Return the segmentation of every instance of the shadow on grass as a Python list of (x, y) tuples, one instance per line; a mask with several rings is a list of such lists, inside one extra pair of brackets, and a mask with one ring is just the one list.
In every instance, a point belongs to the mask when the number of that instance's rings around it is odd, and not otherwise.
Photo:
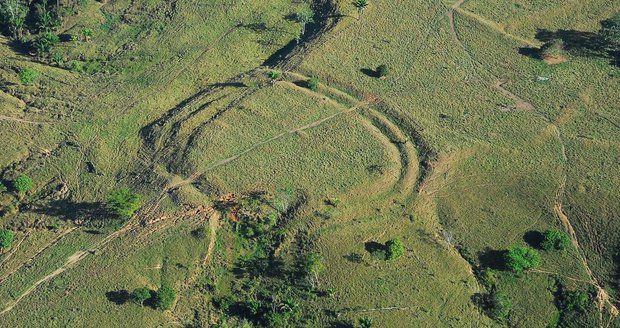
[(496, 250), (487, 248), (478, 254), (480, 266), (483, 268), (490, 268), (496, 270), (505, 270), (505, 260), (506, 250)]
[(119, 290), (115, 291), (110, 291), (105, 293), (106, 298), (111, 302), (115, 303), (117, 305), (121, 305), (127, 303), (130, 299), (130, 293), (126, 290)]
[(76, 202), (64, 199), (49, 202), (47, 206), (34, 208), (32, 211), (36, 213), (57, 217), (63, 220), (73, 221), (78, 220), (92, 221), (103, 220), (115, 217), (113, 213), (101, 202)]
[(376, 71), (376, 70), (371, 69), (367, 68), (364, 68), (360, 69), (360, 72), (370, 77), (374, 78), (378, 78), (379, 76), (379, 75)]
[(541, 248), (541, 244), (544, 238), (543, 234), (539, 231), (532, 230), (527, 232), (523, 235), (523, 239), (527, 244), (533, 248), (539, 249)]

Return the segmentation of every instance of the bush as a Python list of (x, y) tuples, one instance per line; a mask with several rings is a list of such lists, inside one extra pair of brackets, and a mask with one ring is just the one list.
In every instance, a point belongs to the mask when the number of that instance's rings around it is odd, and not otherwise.
[(176, 294), (175, 290), (171, 287), (167, 285), (162, 285), (160, 289), (157, 291), (155, 299), (155, 304), (157, 308), (163, 310), (167, 310), (171, 308), (176, 298)]
[(487, 312), (490, 317), (496, 321), (503, 322), (507, 320), (509, 316), (512, 309), (512, 303), (510, 299), (505, 294), (498, 292), (494, 292), (489, 295), (487, 302)]
[(117, 215), (122, 218), (129, 218), (140, 208), (141, 204), (141, 195), (136, 193), (131, 192), (128, 188), (121, 188), (121, 189), (114, 191), (109, 195), (107, 205), (111, 211)]
[(4, 229), (0, 229), (0, 249), (5, 249), (10, 248), (14, 239), (14, 234), (12, 231)]
[(386, 259), (389, 260), (394, 260), (399, 258), (404, 254), (405, 250), (404, 246), (401, 240), (399, 239), (393, 239), (386, 242)]
[(199, 227), (197, 228), (191, 232), (192, 236), (195, 238), (199, 239), (203, 239), (207, 236), (207, 232), (205, 228), (206, 227)]
[(548, 230), (543, 233), (543, 239), (540, 245), (542, 249), (546, 250), (550, 250), (554, 249), (559, 250), (563, 250), (567, 248), (570, 244), (570, 240), (569, 236), (565, 232), (557, 230)]
[(79, 73), (84, 71), (84, 68), (82, 63), (78, 61), (74, 60), (70, 62), (70, 70), (74, 72), (78, 72)]
[(34, 83), (38, 76), (38, 74), (35, 70), (28, 68), (23, 68), (19, 74), (20, 82), (24, 85), (30, 85)]
[(34, 47), (39, 55), (47, 54), (58, 44), (60, 40), (58, 36), (51, 32), (46, 32), (38, 36), (34, 41)]
[(536, 267), (540, 264), (541, 259), (539, 253), (534, 249), (528, 247), (520, 246), (513, 246), (507, 251), (505, 258), (505, 264), (507, 268), (515, 272), (521, 272), (528, 269)]
[(389, 68), (387, 65), (381, 64), (383, 65), (379, 65), (376, 70), (378, 77), (382, 78), (388, 76), (390, 72)]
[(0, 184), (0, 194), (3, 193), (7, 192), (8, 190), (8, 189), (1, 181)]
[(281, 72), (276, 70), (273, 70), (269, 72), (268, 75), (270, 79), (275, 80), (279, 79), (281, 75)]
[(143, 305), (145, 301), (149, 300), (152, 297), (151, 292), (148, 288), (144, 287), (141, 287), (136, 289), (131, 293), (131, 297), (132, 301), (138, 304)]
[(313, 91), (317, 91), (318, 89), (319, 84), (319, 80), (318, 78), (313, 76), (307, 81), (307, 85), (309, 89)]
[(585, 311), (590, 300), (588, 293), (583, 291), (562, 291), (558, 301), (559, 308), (565, 311), (571, 311), (575, 310), (581, 312)]
[(20, 194), (23, 194), (29, 191), (33, 188), (33, 180), (29, 177), (26, 175), (19, 175), (13, 182), (13, 186), (16, 191)]
[(547, 42), (541, 47), (540, 52), (543, 59), (548, 58), (561, 58), (567, 55), (565, 50), (564, 43), (562, 39), (554, 39)]

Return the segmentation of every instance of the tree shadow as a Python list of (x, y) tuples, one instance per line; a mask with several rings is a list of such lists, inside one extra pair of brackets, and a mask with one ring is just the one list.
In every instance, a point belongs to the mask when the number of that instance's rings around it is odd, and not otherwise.
[(360, 69), (360, 72), (370, 77), (375, 78), (379, 77), (379, 75), (376, 70), (371, 69), (367, 68), (364, 68)]
[(106, 298), (110, 301), (118, 305), (122, 305), (129, 301), (130, 297), (130, 293), (126, 290), (118, 290), (116, 291), (110, 291), (105, 293)]
[[(542, 42), (549, 42), (553, 40), (562, 40), (564, 49), (570, 54), (576, 56), (592, 58), (598, 58), (609, 59), (611, 65), (620, 66), (620, 50), (612, 44), (604, 37), (600, 34), (596, 32), (581, 31), (570, 29), (567, 30), (563, 29), (553, 31), (545, 29), (538, 29), (535, 36), (536, 39)], [(518, 50), (519, 54), (536, 59), (542, 59), (540, 48), (527, 47), (523, 47)], [(604, 27), (605, 20), (600, 24)]]
[(532, 230), (527, 232), (523, 235), (523, 240), (529, 245), (534, 248), (540, 249), (541, 248), (541, 244), (544, 238), (543, 234), (539, 231)]
[(364, 244), (365, 248), (366, 251), (370, 253), (373, 258), (380, 259), (386, 259), (386, 253), (387, 249), (385, 245), (377, 242), (375, 241), (369, 241)]
[(99, 221), (108, 220), (115, 215), (101, 202), (76, 202), (64, 199), (49, 202), (43, 207), (34, 207), (31, 211), (38, 214), (42, 214), (60, 218), (61, 220), (70, 221), (82, 220), (87, 221)]
[(505, 260), (506, 250), (495, 250), (490, 248), (486, 248), (478, 254), (479, 263), (481, 267), (485, 268), (489, 268), (497, 270), (505, 270)]
[(351, 253), (347, 255), (343, 255), (343, 259), (344, 258), (350, 262), (358, 264), (360, 264), (363, 262), (363, 258), (361, 254), (357, 253)]

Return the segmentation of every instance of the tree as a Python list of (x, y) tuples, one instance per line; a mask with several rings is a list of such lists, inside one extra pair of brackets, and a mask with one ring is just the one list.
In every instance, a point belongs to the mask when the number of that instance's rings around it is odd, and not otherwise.
[(0, 249), (5, 249), (10, 248), (14, 239), (14, 234), (12, 231), (4, 229), (0, 229)]
[(29, 176), (25, 175), (19, 175), (13, 182), (13, 186), (16, 191), (21, 195), (29, 191), (33, 188), (33, 181)]
[(146, 301), (152, 297), (151, 292), (148, 288), (144, 287), (139, 287), (141, 288), (136, 288), (131, 294), (131, 298), (134, 302), (143, 306), (145, 301)]
[(0, 194), (8, 191), (8, 189), (0, 180)]
[(354, 6), (357, 8), (358, 12), (358, 20), (362, 18), (361, 17), (363, 13), (367, 6), (368, 6), (369, 2), (368, 0), (355, 0), (354, 2)]
[(600, 33), (610, 44), (611, 48), (620, 47), (620, 11), (610, 18), (606, 20), (601, 23), (601, 29)]
[(25, 68), (20, 71), (19, 75), (20, 81), (23, 85), (30, 85), (37, 79), (38, 75), (38, 73), (34, 70), (29, 68)]
[(26, 17), (28, 13), (29, 9), (27, 5), (21, 0), (4, 0), (0, 5), (0, 21), (8, 26), (13, 38), (21, 39), (24, 26), (26, 21)]
[(49, 8), (48, 0), (41, 0), (41, 2), (35, 5), (37, 22), (36, 21), (39, 31), (46, 32), (50, 32), (52, 28), (59, 25), (60, 21), (58, 18), (57, 13)]
[(389, 73), (390, 71), (388, 66), (384, 64), (380, 65), (379, 65), (376, 70), (377, 74), (378, 77), (383, 78), (390, 74)]
[(55, 34), (51, 32), (44, 32), (35, 39), (33, 45), (36, 50), (38, 55), (41, 56), (50, 52), (59, 42), (59, 37)]
[(107, 205), (115, 214), (122, 218), (129, 218), (140, 208), (141, 204), (141, 195), (136, 193), (131, 192), (128, 188), (122, 188), (115, 191), (111, 192), (108, 198)]
[(318, 276), (324, 268), (323, 260), (321, 256), (315, 253), (310, 253), (305, 256), (301, 264), (303, 273), (307, 276), (312, 286), (315, 287), (317, 286), (319, 281)]
[(386, 259), (391, 260), (395, 260), (399, 258), (404, 254), (405, 250), (404, 246), (401, 240), (397, 238), (398, 239), (393, 239), (386, 242)]
[(155, 300), (155, 304), (157, 308), (163, 310), (167, 310), (171, 308), (176, 298), (176, 292), (173, 288), (166, 284), (164, 284), (159, 289), (156, 294)]
[(319, 80), (317, 77), (313, 76), (307, 81), (307, 85), (309, 89), (316, 92), (318, 89), (319, 84)]
[(541, 259), (539, 253), (534, 249), (528, 247), (520, 246), (513, 246), (507, 251), (505, 258), (505, 263), (507, 268), (515, 272), (521, 272), (528, 269), (536, 267), (540, 264)]
[(301, 32), (297, 39), (298, 43), (300, 39), (305, 33), (306, 29), (306, 25), (314, 22), (314, 12), (310, 9), (303, 9), (295, 14), (296, 19), (301, 26)]
[(548, 230), (543, 233), (543, 239), (540, 245), (542, 249), (546, 250), (550, 250), (554, 249), (559, 250), (563, 250), (567, 248), (570, 244), (570, 240), (569, 236), (565, 232), (558, 230)]

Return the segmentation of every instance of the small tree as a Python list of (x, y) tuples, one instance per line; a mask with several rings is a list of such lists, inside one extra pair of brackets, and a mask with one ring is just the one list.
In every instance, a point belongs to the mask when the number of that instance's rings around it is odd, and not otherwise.
[(613, 49), (619, 47), (620, 47), (620, 11), (610, 18), (606, 20), (601, 23), (601, 29), (600, 34), (604, 37), (606, 41), (610, 43), (609, 47)]
[(280, 78), (281, 76), (281, 72), (277, 70), (271, 70), (268, 74), (268, 75), (271, 80), (276, 80)]
[(129, 218), (140, 208), (141, 204), (141, 195), (136, 193), (131, 192), (128, 188), (121, 188), (121, 189), (114, 191), (110, 194), (108, 198), (107, 205), (115, 214), (122, 218)]
[(319, 84), (319, 80), (317, 77), (313, 76), (307, 81), (307, 85), (309, 89), (313, 91), (317, 91), (318, 89)]
[(29, 176), (25, 175), (19, 175), (13, 182), (13, 186), (16, 191), (21, 195), (25, 194), (33, 188), (33, 181)]
[(8, 191), (8, 189), (0, 180), (0, 194), (4, 193)]
[(521, 272), (525, 270), (539, 266), (541, 261), (540, 254), (534, 249), (528, 247), (520, 246), (513, 246), (507, 251), (505, 259), (505, 264), (507, 268), (515, 272)]
[(509, 316), (512, 309), (512, 303), (510, 299), (505, 294), (495, 291), (490, 294), (487, 300), (487, 311), (490, 317), (496, 321), (503, 322), (507, 320)]
[(324, 268), (323, 260), (321, 256), (315, 253), (310, 253), (304, 257), (301, 264), (301, 268), (303, 272), (308, 278), (311, 285), (315, 288), (319, 284), (318, 276)]
[(83, 41), (88, 42), (91, 38), (93, 35), (93, 30), (90, 28), (83, 28), (80, 33), (82, 33), (81, 34)]
[(50, 52), (59, 42), (59, 37), (55, 34), (51, 32), (44, 32), (35, 39), (33, 45), (36, 50), (38, 55), (41, 56), (46, 54)]
[(295, 17), (298, 22), (301, 26), (301, 30), (300, 34), (297, 39), (297, 43), (305, 33), (306, 29), (306, 25), (314, 22), (314, 12), (310, 9), (303, 9), (295, 14)]
[(10, 248), (14, 239), (14, 234), (12, 231), (4, 229), (0, 229), (0, 250), (6, 249)]
[(390, 71), (388, 66), (384, 64), (380, 65), (379, 65), (376, 70), (377, 74), (378, 77), (383, 78), (387, 77), (389, 75)]
[(155, 300), (155, 304), (157, 308), (163, 310), (167, 310), (171, 308), (176, 298), (176, 292), (173, 288), (168, 285), (164, 284), (159, 289), (156, 294)]
[(401, 240), (397, 238), (398, 239), (393, 239), (386, 242), (386, 259), (391, 260), (395, 260), (399, 258), (404, 254), (405, 250), (404, 244), (403, 244)]
[(38, 76), (38, 73), (34, 70), (29, 68), (25, 68), (20, 71), (19, 75), (20, 81), (23, 85), (30, 85), (34, 83)]
[(146, 301), (152, 297), (151, 292), (148, 288), (144, 287), (139, 287), (141, 288), (136, 288), (131, 294), (131, 298), (134, 302), (143, 306), (145, 301)]
[(357, 8), (358, 12), (358, 20), (362, 18), (361, 17), (363, 13), (367, 6), (368, 6), (369, 2), (368, 0), (355, 0), (354, 2), (354, 6)]
[(567, 248), (570, 244), (570, 240), (569, 236), (565, 232), (558, 230), (548, 230), (543, 233), (543, 239), (540, 245), (542, 249), (546, 250), (550, 250), (554, 249), (559, 250), (563, 250)]
[(567, 54), (564, 43), (562, 39), (552, 39), (544, 44), (540, 49), (540, 54), (543, 59), (548, 60), (564, 60)]

